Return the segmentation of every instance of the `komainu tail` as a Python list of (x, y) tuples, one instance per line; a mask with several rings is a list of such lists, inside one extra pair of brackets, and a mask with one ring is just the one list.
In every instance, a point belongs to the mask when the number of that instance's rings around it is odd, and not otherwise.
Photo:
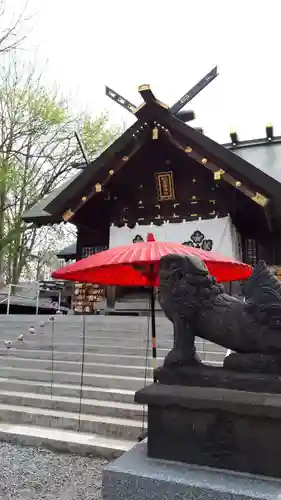
[(244, 289), (244, 293), (246, 300), (248, 312), (251, 312), (260, 323), (267, 324), (271, 328), (281, 329), (281, 281), (278, 280), (269, 268), (264, 261), (260, 261), (255, 267), (252, 275), (245, 284)]
[(269, 268), (264, 261), (259, 261), (255, 267), (253, 272), (251, 276), (245, 284), (244, 289), (245, 299), (258, 304), (276, 303), (281, 302), (281, 282), (277, 279), (273, 273)]

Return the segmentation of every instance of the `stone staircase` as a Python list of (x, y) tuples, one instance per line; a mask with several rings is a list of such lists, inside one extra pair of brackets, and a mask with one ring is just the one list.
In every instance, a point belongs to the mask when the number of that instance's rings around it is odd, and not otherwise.
[[(83, 385), (81, 390), (82, 368), (83, 336), (82, 317), (71, 315), (66, 316), (56, 315), (54, 323), (45, 317), (11, 315), (0, 317), (0, 439), (15, 442), (37, 446), (42, 445), (61, 450), (82, 453), (89, 453), (107, 458), (116, 457), (133, 446), (145, 428), (145, 411), (141, 406), (134, 404), (134, 392), (152, 381), (150, 341), (147, 348), (148, 326), (149, 317), (131, 317), (89, 316), (85, 318), (86, 325)], [(172, 326), (163, 316), (157, 318), (157, 355), (159, 365), (172, 346)], [(226, 350), (198, 339), (198, 354), (208, 363), (221, 364)], [(12, 341), (12, 346), (8, 349), (5, 345), (4, 341)], [(149, 356), (147, 371), (145, 360), (147, 349)], [(21, 333), (25, 336), (23, 341), (16, 340)], [(29, 327), (34, 327), (35, 333), (29, 333)]]

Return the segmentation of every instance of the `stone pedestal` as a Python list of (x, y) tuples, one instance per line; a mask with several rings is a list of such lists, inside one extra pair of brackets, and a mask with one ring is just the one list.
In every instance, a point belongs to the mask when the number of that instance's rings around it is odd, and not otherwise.
[(281, 478), (281, 395), (274, 394), (247, 392), (237, 390), (207, 387), (195, 387), (164, 385), (157, 383), (149, 386), (137, 392), (135, 398), (137, 402), (148, 405), (148, 456), (152, 458), (168, 460), (217, 468)]
[(279, 500), (281, 493), (281, 481), (274, 479), (212, 469), (155, 459), (147, 457), (146, 443), (142, 442), (113, 462), (106, 467), (103, 474), (103, 500), (110, 500), (205, 500)]

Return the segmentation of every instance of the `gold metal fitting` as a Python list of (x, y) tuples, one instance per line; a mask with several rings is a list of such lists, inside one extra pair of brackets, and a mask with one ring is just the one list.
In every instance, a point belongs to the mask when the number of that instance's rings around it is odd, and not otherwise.
[(156, 127), (155, 126), (152, 130), (152, 140), (157, 140), (158, 138), (158, 128)]
[(100, 183), (96, 183), (95, 187), (96, 191), (97, 192), (101, 192), (102, 190), (102, 185)]
[(202, 164), (206, 164), (208, 160), (206, 159), (208, 158), (202, 158), (201, 161)]
[(113, 175), (114, 174), (114, 170), (110, 169), (112, 170), (109, 170), (109, 175)]
[(192, 148), (191, 147), (187, 147), (183, 150), (187, 153), (191, 153), (192, 152)]
[(268, 198), (267, 198), (263, 195), (257, 192), (255, 196), (252, 197), (253, 202), (254, 201), (261, 206), (264, 207), (268, 204), (269, 200)]
[(139, 86), (138, 85), (138, 90), (139, 92), (147, 90), (150, 90), (150, 84), (143, 84)]
[(70, 209), (69, 209), (62, 214), (62, 219), (66, 222), (72, 218), (74, 214), (74, 212)]
[(225, 172), (225, 171), (221, 169), (219, 170), (214, 172), (214, 180), (220, 180), (222, 176)]

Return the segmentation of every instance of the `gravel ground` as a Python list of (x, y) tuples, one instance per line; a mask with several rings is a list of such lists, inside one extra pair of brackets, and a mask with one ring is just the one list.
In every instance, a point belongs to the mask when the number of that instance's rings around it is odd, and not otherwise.
[(101, 459), (85, 457), (74, 455), (55, 453), (43, 448), (38, 449), (26, 447), (5, 443), (0, 443), (0, 499), (11, 500), (101, 500), (101, 489), (102, 471), (107, 462)]

